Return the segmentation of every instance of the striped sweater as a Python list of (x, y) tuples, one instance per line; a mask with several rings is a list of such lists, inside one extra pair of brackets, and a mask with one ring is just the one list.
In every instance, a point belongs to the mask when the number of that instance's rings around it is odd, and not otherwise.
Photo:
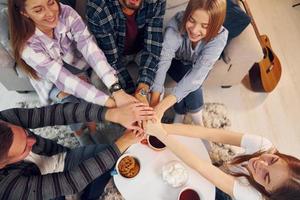
[[(116, 145), (112, 145), (94, 157), (86, 160), (72, 170), (49, 174), (41, 175), (38, 167), (33, 163), (23, 161), (9, 165), (0, 170), (0, 199), (4, 200), (13, 199), (11, 200), (26, 199), (34, 200), (49, 199), (76, 193), (83, 190), (88, 184), (111, 168), (119, 157), (120, 153)], [(88, 103), (75, 104), (71, 103), (59, 104), (39, 108), (27, 109), (16, 108), (5, 110), (0, 112), (0, 119), (9, 123), (20, 126), (26, 129), (33, 129), (41, 127), (57, 125), (65, 125), (73, 123), (93, 121), (98, 122), (105, 120), (106, 108)], [(53, 141), (35, 135), (31, 130), (26, 130), (31, 134), (36, 137), (37, 142), (33, 147), (32, 152), (41, 155), (50, 156), (63, 152), (73, 151)]]

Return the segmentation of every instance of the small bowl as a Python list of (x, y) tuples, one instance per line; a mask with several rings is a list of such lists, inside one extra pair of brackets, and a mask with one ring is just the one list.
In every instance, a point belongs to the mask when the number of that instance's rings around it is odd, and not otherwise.
[(189, 174), (187, 169), (182, 162), (175, 160), (173, 160), (163, 165), (162, 170), (162, 178), (166, 183), (172, 187), (176, 188), (184, 186), (187, 182), (189, 178)]
[(148, 146), (153, 149), (157, 151), (160, 151), (166, 149), (166, 146), (158, 139), (154, 136), (148, 135), (147, 138)]
[(180, 192), (178, 196), (178, 199), (176, 200), (201, 200), (199, 193), (194, 189), (190, 187), (187, 187), (183, 188)]
[[(118, 174), (122, 177), (128, 179), (132, 179), (136, 177), (139, 173), (141, 168), (140, 162), (138, 158), (130, 154), (124, 154), (117, 160), (116, 167), (115, 167)], [(122, 170), (120, 164), (123, 165), (123, 169)], [(134, 162), (131, 162), (131, 159), (134, 159)], [(125, 159), (127, 160), (124, 160)]]

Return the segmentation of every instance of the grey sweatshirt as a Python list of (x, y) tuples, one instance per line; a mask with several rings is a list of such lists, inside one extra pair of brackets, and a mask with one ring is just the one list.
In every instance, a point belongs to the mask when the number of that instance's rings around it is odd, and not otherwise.
[(164, 83), (168, 69), (169, 69), (173, 58), (175, 58), (181, 61), (185, 64), (189, 64), (192, 65), (192, 69), (179, 81), (175, 88), (173, 88), (172, 94), (176, 96), (177, 102), (181, 101), (185, 97), (191, 92), (195, 91), (200, 87), (215, 63), (218, 59), (224, 48), (226, 44), (228, 35), (228, 31), (222, 26), (217, 36), (207, 43), (203, 41), (199, 41), (197, 45), (193, 50), (192, 44), (188, 37), (187, 33), (181, 34), (179, 30), (179, 27), (183, 17), (183, 12), (179, 12), (172, 18), (166, 27), (164, 38), (163, 47), (161, 52), (160, 61), (158, 65), (158, 69), (154, 83), (152, 87), (152, 91), (159, 92), (163, 92), (164, 88)]

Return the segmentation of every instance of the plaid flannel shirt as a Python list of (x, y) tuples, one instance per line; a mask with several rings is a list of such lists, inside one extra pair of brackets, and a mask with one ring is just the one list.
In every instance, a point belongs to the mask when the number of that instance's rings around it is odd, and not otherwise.
[[(112, 67), (117, 70), (120, 82), (127, 92), (134, 92), (134, 85), (132, 84), (132, 80), (127, 70), (121, 61), (125, 45), (126, 33), (126, 18), (123, 14), (119, 0), (88, 0), (86, 14), (86, 16), (89, 28), (96, 38), (98, 44), (105, 54)], [(150, 86), (153, 84), (162, 47), (163, 37), (162, 33), (163, 23), (163, 19), (165, 12), (166, 0), (143, 0), (141, 7), (136, 14), (136, 20), (139, 31), (143, 34), (144, 42), (141, 54), (141, 61), (139, 71), (139, 77), (136, 83), (145, 83)]]
[(30, 79), (32, 84), (39, 96), (42, 103), (47, 105), (49, 102), (49, 94), (54, 84), (59, 90), (60, 90), (68, 93), (92, 103), (104, 105), (109, 96), (90, 84), (73, 74), (63, 66), (64, 62), (80, 70), (84, 71), (91, 67), (97, 74), (108, 88), (114, 83), (118, 81), (115, 75), (116, 71), (110, 66), (104, 54), (97, 45), (94, 37), (90, 33), (86, 25), (76, 11), (67, 5), (60, 4), (61, 6), (61, 11), (58, 24), (54, 30), (55, 39), (52, 39), (47, 36), (37, 28), (36, 29), (34, 34), (27, 42), (22, 53), (22, 59), (35, 70), (40, 78), (39, 80)]

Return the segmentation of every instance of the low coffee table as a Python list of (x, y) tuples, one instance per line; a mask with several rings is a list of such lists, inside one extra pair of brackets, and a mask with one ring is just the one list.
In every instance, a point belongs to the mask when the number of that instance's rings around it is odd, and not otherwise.
[[(178, 188), (173, 188), (163, 181), (161, 173), (162, 167), (165, 164), (173, 160), (179, 160), (172, 152), (167, 149), (162, 151), (156, 151), (143, 144), (136, 144), (132, 146), (125, 152), (133, 155), (139, 159), (141, 166), (139, 174), (132, 179), (126, 179), (119, 175), (114, 175), (114, 181), (117, 188), (122, 195), (127, 200), (177, 200), (179, 192), (185, 187), (191, 187), (197, 190), (202, 200), (215, 200), (215, 186), (200, 175), (194, 170), (185, 165), (189, 172), (189, 179), (186, 185)], [(178, 136), (172, 136), (186, 145), (199, 157), (210, 162), (210, 159), (207, 151), (201, 139)]]

